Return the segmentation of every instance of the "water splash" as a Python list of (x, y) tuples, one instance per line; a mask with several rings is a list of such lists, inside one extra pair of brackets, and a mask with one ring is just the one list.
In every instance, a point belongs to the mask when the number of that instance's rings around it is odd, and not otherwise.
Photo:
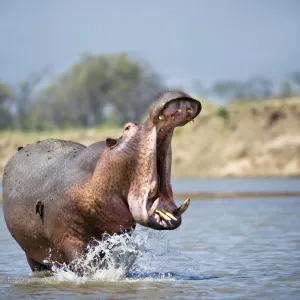
[(101, 241), (97, 240), (93, 240), (91, 244), (87, 248), (86, 254), (84, 258), (75, 260), (69, 265), (61, 265), (59, 268), (54, 262), (51, 268), (57, 281), (71, 281), (79, 283), (83, 283), (87, 281), (118, 281), (124, 278), (129, 272), (137, 258), (144, 240), (142, 239), (134, 233), (129, 234), (125, 233), (121, 235), (104, 235)]
[[(148, 281), (167, 280), (175, 280), (184, 279), (181, 274), (182, 270), (178, 269), (179, 273), (175, 273), (171, 270), (169, 261), (181, 261), (184, 265), (184, 261), (192, 259), (171, 246), (168, 236), (165, 232), (151, 230), (151, 229), (141, 227), (130, 233), (125, 233), (121, 235), (105, 235), (101, 241), (95, 240), (88, 246), (85, 258), (74, 261), (70, 266), (62, 265), (58, 267), (53, 262), (52, 269), (54, 276), (45, 278), (45, 274), (32, 274), (33, 277), (45, 280), (52, 283), (71, 282), (77, 284), (96, 281), (107, 281), (111, 282), (144, 280)], [(81, 275), (80, 277), (74, 270), (78, 270)], [(51, 257), (47, 258), (50, 262)]]

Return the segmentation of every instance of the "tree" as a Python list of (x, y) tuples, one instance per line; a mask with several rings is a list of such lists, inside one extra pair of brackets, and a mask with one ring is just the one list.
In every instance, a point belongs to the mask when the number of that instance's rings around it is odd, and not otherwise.
[(244, 86), (245, 98), (249, 99), (258, 100), (264, 99), (268, 99), (272, 96), (273, 90), (273, 85), (271, 81), (267, 78), (260, 76), (253, 76), (245, 82)]
[(33, 99), (33, 94), (38, 85), (44, 78), (49, 71), (51, 67), (47, 66), (41, 72), (32, 74), (25, 80), (20, 83), (15, 89), (13, 99), (13, 103), (15, 107), (15, 111), (14, 122), (15, 128), (19, 129), (24, 130), (30, 129), (30, 112), (31, 102)]
[(212, 93), (222, 98), (231, 99), (231, 100), (243, 97), (242, 90), (243, 92), (243, 89), (242, 84), (236, 81), (230, 80), (223, 80), (225, 81), (220, 81), (215, 83), (212, 88)]
[(136, 122), (140, 120), (145, 112), (153, 101), (156, 95), (165, 88), (159, 75), (154, 72), (149, 64), (141, 61), (135, 62), (127, 55), (122, 55), (116, 57), (113, 63), (114, 75), (113, 87), (108, 94), (108, 100), (112, 104), (116, 111), (119, 124), (123, 124), (128, 121), (134, 121)]
[(286, 80), (284, 80), (280, 82), (279, 91), (279, 98), (284, 99), (292, 96), (293, 94), (293, 90), (290, 82)]
[(291, 81), (296, 87), (296, 89), (298, 93), (299, 96), (300, 92), (300, 72), (295, 72), (291, 74), (290, 79), (291, 77)]
[(211, 90), (213, 94), (217, 95), (219, 97), (232, 100), (257, 100), (266, 99), (270, 98), (273, 94), (273, 85), (271, 81), (267, 78), (260, 76), (253, 76), (248, 79), (244, 81), (227, 80), (221, 81), (216, 82), (213, 86)]
[[(125, 53), (111, 55), (85, 55), (69, 70), (57, 78), (54, 83), (47, 87), (39, 94), (35, 103), (41, 102), (52, 112), (47, 115), (52, 120), (48, 123), (55, 127), (78, 126), (88, 127), (103, 123), (108, 116), (107, 111), (112, 111), (116, 117), (115, 119), (119, 124), (123, 124), (127, 121), (138, 121), (143, 115), (145, 111), (154, 99), (156, 94), (165, 88), (159, 75), (153, 71), (151, 67), (148, 63), (135, 60)], [(36, 121), (41, 119), (37, 114)]]
[(11, 126), (12, 120), (12, 115), (10, 109), (10, 104), (13, 94), (12, 90), (6, 83), (0, 82), (0, 129), (6, 128), (10, 126)]

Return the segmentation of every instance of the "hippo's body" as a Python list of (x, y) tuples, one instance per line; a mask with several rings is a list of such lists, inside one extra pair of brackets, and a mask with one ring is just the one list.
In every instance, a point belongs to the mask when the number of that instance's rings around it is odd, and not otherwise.
[(69, 264), (75, 259), (83, 256), (87, 246), (94, 238), (101, 239), (103, 233), (120, 233), (134, 228), (136, 223), (156, 229), (176, 229), (181, 223), (181, 215), (183, 208), (176, 208), (173, 198), (170, 182), (171, 152), (171, 139), (175, 126), (181, 126), (197, 116), (201, 109), (200, 103), (186, 94), (179, 92), (166, 92), (154, 103), (150, 110), (149, 118), (144, 124), (126, 123), (122, 137), (95, 143), (87, 147), (78, 143), (54, 139), (49, 139), (32, 144), (20, 149), (8, 162), (4, 169), (3, 188), (3, 209), (6, 223), (11, 234), (24, 251), (32, 271), (49, 270), (46, 260), (60, 264), (64, 263)]
[[(98, 160), (106, 146), (105, 142), (98, 142), (88, 147), (74, 142), (54, 139), (48, 139), (22, 148), (6, 165), (3, 185), (4, 187), (4, 198), (10, 200), (4, 202), (3, 208), (5, 216), (5, 220), (7, 224), (13, 224), (9, 228), (12, 235), (23, 249), (30, 260), (30, 264), (34, 264), (34, 262), (42, 262), (45, 258), (49, 257), (49, 249), (53, 247), (53, 242), (57, 236), (68, 234), (68, 231), (73, 231), (73, 217), (77, 222), (85, 222), (76, 211), (76, 207), (72, 206), (72, 201), (68, 201), (60, 196), (66, 193), (72, 186), (85, 183), (92, 175)], [(36, 203), (41, 200), (43, 201), (44, 209), (44, 216), (37, 215), (35, 209)], [(62, 262), (67, 259), (52, 251), (51, 259), (58, 262)], [(75, 227), (84, 228), (81, 225)], [(74, 228), (76, 232), (79, 228)], [(67, 222), (67, 226), (63, 223)], [(60, 229), (63, 233), (59, 233)]]

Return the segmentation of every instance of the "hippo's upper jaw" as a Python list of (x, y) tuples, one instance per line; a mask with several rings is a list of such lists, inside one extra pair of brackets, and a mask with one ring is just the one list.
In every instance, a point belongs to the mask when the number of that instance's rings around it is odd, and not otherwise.
[(154, 102), (150, 108), (149, 117), (148, 121), (152, 122), (160, 129), (168, 130), (177, 126), (183, 126), (188, 122), (194, 119), (201, 111), (201, 103), (197, 100), (192, 98), (187, 94), (182, 92), (175, 91), (164, 93)]
[[(148, 119), (143, 126), (147, 129), (144, 132), (142, 147), (149, 151), (145, 151), (143, 156), (147, 166), (140, 169), (140, 179), (133, 184), (134, 196), (129, 195), (128, 200), (129, 207), (135, 221), (142, 225), (159, 230), (172, 230), (178, 228), (181, 223), (181, 216), (187, 208), (189, 204), (189, 198), (179, 209), (175, 204), (171, 185), (170, 181), (172, 157), (171, 148), (171, 141), (175, 127), (182, 126), (191, 121), (201, 112), (201, 106), (200, 102), (181, 92), (168, 92), (161, 95), (155, 103), (151, 106)], [(141, 193), (136, 193), (138, 185), (142, 186)]]

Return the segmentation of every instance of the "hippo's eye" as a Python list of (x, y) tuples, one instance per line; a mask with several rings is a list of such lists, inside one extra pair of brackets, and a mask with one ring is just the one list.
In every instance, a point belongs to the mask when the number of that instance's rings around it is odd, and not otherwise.
[(130, 129), (130, 125), (129, 125), (125, 127), (125, 130), (129, 130)]

